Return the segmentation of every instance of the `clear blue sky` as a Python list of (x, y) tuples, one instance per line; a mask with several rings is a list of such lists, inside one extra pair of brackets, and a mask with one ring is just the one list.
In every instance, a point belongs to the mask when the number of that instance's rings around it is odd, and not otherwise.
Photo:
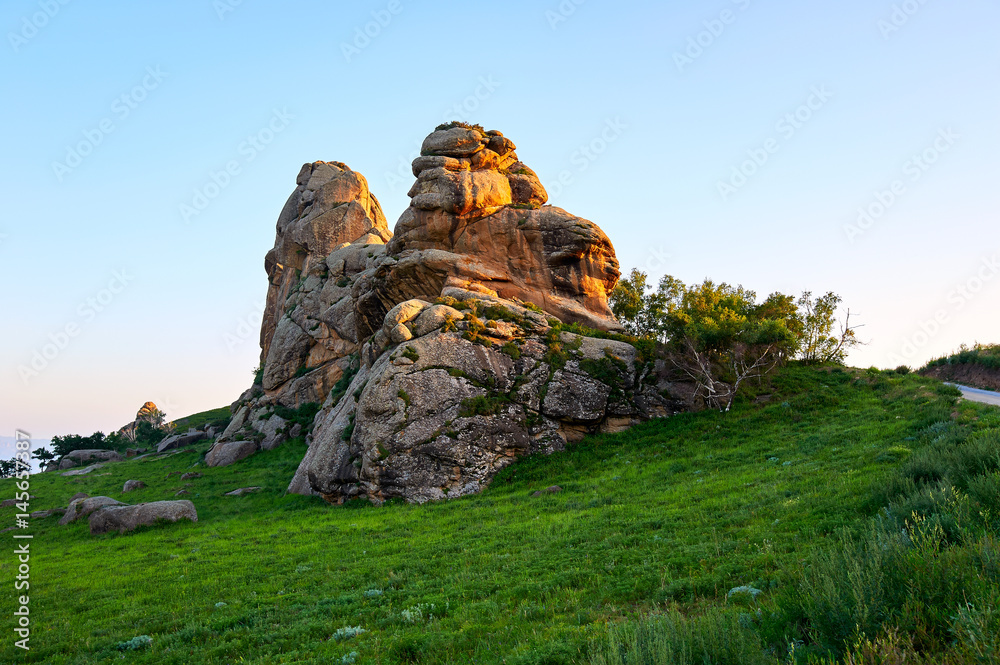
[[(129, 421), (143, 401), (154, 400), (171, 418), (230, 403), (248, 386), (258, 357), (257, 312), (266, 288), (262, 257), (273, 244), (274, 223), (302, 162), (342, 160), (366, 175), (392, 224), (407, 204), (408, 163), (421, 139), (440, 121), (460, 118), (505, 131), (549, 188), (552, 203), (599, 223), (614, 242), (621, 265), (696, 281), (709, 277), (767, 292), (837, 291), (856, 314), (869, 345), (849, 357), (858, 366), (918, 365), (967, 341), (999, 341), (1000, 267), (983, 264), (999, 254), (997, 156), (1000, 152), (1000, 6), (987, 0), (907, 1), (912, 15), (893, 13), (893, 2), (597, 2), (367, 2), (353, 3), (184, 0), (158, 3), (9, 0), (0, 8), (2, 104), (0, 258), (4, 267), (0, 435), (21, 427), (37, 437), (115, 429)], [(19, 373), (46, 344), (64, 342), (42, 370), (25, 381)], [(848, 237), (860, 207), (877, 209), (891, 198), (884, 214)], [(231, 161), (239, 170), (219, 187), (211, 179)], [(205, 207), (185, 221), (181, 205)], [(378, 18), (367, 44), (356, 36)], [(970, 282), (976, 293), (954, 291)]]

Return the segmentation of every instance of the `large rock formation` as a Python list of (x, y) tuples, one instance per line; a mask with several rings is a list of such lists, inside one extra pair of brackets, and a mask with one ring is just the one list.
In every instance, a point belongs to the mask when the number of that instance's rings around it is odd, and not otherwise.
[(513, 142), (497, 132), (457, 126), (432, 132), (423, 142), (422, 155), (413, 161), (413, 172), (417, 179), (409, 193), (412, 205), (401, 215), (386, 254), (396, 260), (383, 262), (361, 285), (359, 327), (363, 336), (378, 329), (385, 314), (397, 303), (411, 297), (435, 298), (447, 287), (456, 287), (531, 302), (565, 323), (578, 322), (601, 331), (618, 328), (606, 301), (619, 276), (619, 266), (610, 241), (596, 224), (555, 207), (544, 206), (548, 196), (535, 173), (518, 159)]
[(320, 494), (331, 502), (362, 495), (377, 503), (396, 496), (416, 502), (468, 494), (484, 488), (498, 471), (521, 455), (558, 450), (589, 432), (618, 430), (644, 419), (669, 415), (687, 407), (684, 393), (661, 380), (654, 361), (612, 333), (618, 328), (606, 300), (620, 275), (612, 244), (596, 224), (544, 203), (548, 197), (534, 172), (518, 160), (513, 143), (499, 133), (453, 123), (430, 134), (412, 168), (417, 179), (410, 192), (411, 202), (390, 236), (362, 177), (341, 165), (307, 164), (278, 222), (278, 239), (265, 264), (271, 283), (262, 329), (262, 380), (235, 403), (233, 422), (207, 457), (208, 464), (229, 464), (291, 436), (305, 409), (312, 416), (308, 450), (288, 491)]
[(290, 411), (322, 403), (352, 362), (349, 356), (358, 352), (361, 344), (354, 321), (353, 278), (384, 253), (385, 243), (391, 236), (379, 203), (369, 191), (365, 177), (339, 162), (317, 162), (302, 166), (295, 188), (278, 218), (275, 246), (264, 257), (269, 286), (261, 333), (261, 366), (256, 383), (233, 405), (234, 416), (208, 457), (209, 465), (228, 465), (260, 449), (271, 449), (296, 433), (286, 417)]

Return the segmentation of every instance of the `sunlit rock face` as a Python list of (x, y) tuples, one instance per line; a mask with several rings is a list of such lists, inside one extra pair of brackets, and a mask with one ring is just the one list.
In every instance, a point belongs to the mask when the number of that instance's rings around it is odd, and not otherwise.
[(465, 495), (485, 488), (498, 471), (525, 454), (559, 450), (590, 432), (619, 430), (648, 418), (668, 416), (689, 406), (684, 391), (665, 385), (654, 363), (625, 340), (606, 335), (619, 328), (608, 307), (608, 297), (620, 274), (611, 240), (594, 223), (546, 204), (547, 194), (536, 174), (518, 159), (514, 144), (499, 132), (454, 123), (438, 128), (424, 140), (421, 156), (414, 160), (410, 204), (390, 234), (380, 208), (362, 176), (339, 163), (306, 164), (278, 221), (276, 243), (264, 262), (270, 284), (261, 335), (262, 365), (259, 381), (233, 405), (234, 419), (208, 457), (210, 464), (231, 464), (303, 432), (310, 447), (288, 489), (292, 492), (321, 495), (332, 503), (363, 496), (377, 503), (396, 497), (415, 502)]

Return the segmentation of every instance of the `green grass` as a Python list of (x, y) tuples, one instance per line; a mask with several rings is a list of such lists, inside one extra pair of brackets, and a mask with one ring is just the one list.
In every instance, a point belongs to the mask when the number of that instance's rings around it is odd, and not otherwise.
[(980, 365), (991, 370), (1000, 370), (1000, 344), (986, 345), (976, 343), (971, 349), (963, 345), (956, 353), (929, 361), (924, 369), (945, 365), (970, 364)]
[(177, 432), (184, 432), (191, 428), (198, 429), (207, 424), (227, 422), (231, 417), (230, 406), (225, 406), (218, 408), (198, 413), (173, 421)]
[[(122, 659), (117, 645), (147, 634), (153, 644), (125, 655), (131, 663), (329, 663), (357, 651), (356, 663), (507, 663), (514, 664), (703, 662), (650, 660), (625, 648), (644, 632), (696, 637), (701, 625), (727, 626), (749, 610), (727, 592), (745, 584), (763, 590), (759, 603), (772, 603), (799, 583), (789, 571), (852, 537), (862, 537), (886, 500), (887, 482), (905, 471), (929, 440), (927, 428), (962, 427), (970, 436), (1000, 425), (1000, 409), (962, 402), (935, 381), (912, 375), (789, 367), (727, 415), (709, 411), (650, 422), (620, 434), (592, 436), (558, 454), (525, 458), (504, 470), (482, 494), (424, 505), (349, 503), (335, 508), (314, 497), (286, 496), (284, 491), (306, 448), (300, 438), (226, 468), (206, 468), (201, 461), (208, 444), (162, 460), (129, 460), (74, 479), (46, 473), (31, 479), (32, 510), (64, 505), (78, 490), (136, 502), (171, 498), (187, 481), (200, 521), (152, 527), (129, 535), (90, 536), (85, 522), (59, 527), (55, 518), (32, 522), (31, 652), (21, 653), (8, 638), (0, 647), (0, 662), (109, 663)], [(756, 626), (749, 636), (710, 641), (723, 653), (741, 654), (752, 644), (768, 645), (788, 626)], [(955, 457), (939, 473), (961, 475), (973, 456)], [(1, 579), (12, 580), (17, 562), (10, 554), (0, 557)], [(224, 491), (259, 484), (263, 491), (239, 498), (223, 497)], [(122, 496), (121, 485), (129, 478), (144, 480), (148, 488)], [(6, 592), (0, 608), (7, 617), (13, 609), (13, 592)], [(204, 476), (180, 482), (178, 472), (196, 470)], [(10, 481), (1, 481), (0, 496), (14, 496)], [(16, 509), (4, 508), (0, 517), (10, 522)], [(530, 495), (553, 484), (563, 491)]]

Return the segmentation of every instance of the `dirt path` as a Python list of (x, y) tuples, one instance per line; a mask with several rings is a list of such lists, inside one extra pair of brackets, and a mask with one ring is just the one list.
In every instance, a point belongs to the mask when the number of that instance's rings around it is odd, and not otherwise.
[(965, 399), (993, 405), (1000, 406), (1000, 392), (995, 392), (968, 387), (957, 384), (950, 384), (960, 389)]

